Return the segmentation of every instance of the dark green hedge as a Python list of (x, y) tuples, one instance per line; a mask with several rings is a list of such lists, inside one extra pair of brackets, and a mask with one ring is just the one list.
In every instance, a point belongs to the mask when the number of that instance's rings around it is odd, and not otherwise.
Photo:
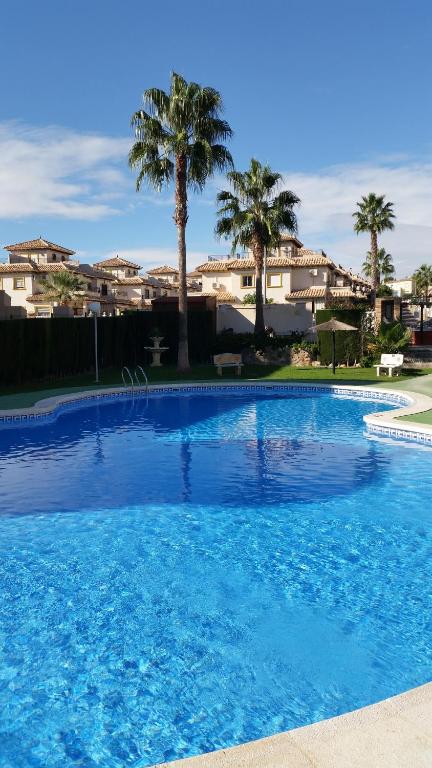
[[(0, 384), (16, 384), (71, 375), (91, 370), (94, 365), (94, 321), (90, 318), (38, 318), (0, 321)], [(175, 363), (177, 358), (178, 338), (178, 312), (136, 312), (120, 317), (102, 317), (98, 319), (99, 362), (101, 367), (120, 367), (124, 365), (149, 364), (152, 356), (143, 348), (152, 344), (149, 337), (153, 329), (158, 328), (164, 337), (163, 345), (170, 347), (162, 359), (164, 363)], [(206, 363), (210, 361), (214, 343), (214, 320), (212, 311), (189, 312), (189, 348), (191, 363)]]
[[(316, 324), (318, 325), (327, 321), (334, 317), (338, 320), (358, 328), (359, 332), (336, 332), (336, 363), (359, 361), (363, 354), (362, 345), (362, 334), (361, 329), (365, 310), (363, 309), (331, 309), (317, 310), (316, 315)], [(319, 352), (321, 363), (328, 366), (332, 361), (332, 334), (328, 332), (318, 332)]]

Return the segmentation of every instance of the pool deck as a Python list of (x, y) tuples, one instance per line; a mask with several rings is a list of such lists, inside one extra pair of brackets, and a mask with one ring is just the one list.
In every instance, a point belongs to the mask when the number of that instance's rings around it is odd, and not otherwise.
[(341, 716), (231, 748), (167, 763), (159, 764), (158, 768), (229, 768), (430, 768), (432, 764), (432, 682), (378, 703)]

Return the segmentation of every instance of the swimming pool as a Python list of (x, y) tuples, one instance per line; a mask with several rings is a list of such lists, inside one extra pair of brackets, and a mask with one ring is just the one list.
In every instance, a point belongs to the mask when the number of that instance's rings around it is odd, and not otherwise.
[(29, 426), (0, 430), (0, 767), (5, 768), (140, 767), (239, 743), (352, 710), (430, 680), (432, 658), (432, 531), (430, 501), (432, 451), (405, 444), (391, 444), (364, 436), (363, 414), (390, 409), (390, 404), (345, 398), (326, 392), (301, 392), (229, 390), (119, 400), (62, 412), (56, 419)]

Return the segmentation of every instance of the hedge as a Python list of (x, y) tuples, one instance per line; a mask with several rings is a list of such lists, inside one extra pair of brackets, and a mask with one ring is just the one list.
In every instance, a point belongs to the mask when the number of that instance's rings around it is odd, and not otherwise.
[[(0, 321), (0, 384), (18, 384), (45, 379), (62, 377), (91, 370), (94, 365), (94, 320), (90, 318), (58, 318), (21, 319)], [(99, 363), (101, 367), (121, 367), (125, 365), (150, 364), (151, 354), (144, 350), (144, 346), (151, 346), (150, 335), (155, 328), (159, 329), (164, 337), (163, 346), (170, 347), (161, 360), (166, 363), (175, 363), (177, 358), (178, 340), (178, 312), (137, 312), (119, 317), (98, 317), (98, 335)], [(189, 312), (189, 350), (191, 363), (206, 363), (210, 361), (214, 343), (214, 318), (211, 310)]]
[[(327, 321), (334, 317), (338, 320), (358, 328), (358, 331), (346, 332), (336, 332), (336, 363), (347, 362), (353, 363), (355, 360), (359, 361), (363, 354), (363, 337), (362, 328), (364, 317), (365, 309), (329, 309), (317, 310), (316, 315), (316, 324), (318, 325)], [(332, 334), (328, 332), (318, 332), (319, 354), (321, 363), (328, 366), (332, 361)]]

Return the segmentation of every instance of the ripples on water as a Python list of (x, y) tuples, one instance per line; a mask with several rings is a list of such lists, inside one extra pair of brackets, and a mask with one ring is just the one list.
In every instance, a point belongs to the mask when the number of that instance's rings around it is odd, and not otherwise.
[(65, 413), (53, 423), (0, 432), (0, 764), (1, 768), (139, 767), (234, 744), (348, 711), (430, 680), (432, 648), (431, 619), (432, 547), (429, 482), (432, 468), (432, 452), (365, 439), (361, 416), (386, 406), (316, 394), (297, 397), (225, 393), (221, 396), (169, 396), (97, 406)]

